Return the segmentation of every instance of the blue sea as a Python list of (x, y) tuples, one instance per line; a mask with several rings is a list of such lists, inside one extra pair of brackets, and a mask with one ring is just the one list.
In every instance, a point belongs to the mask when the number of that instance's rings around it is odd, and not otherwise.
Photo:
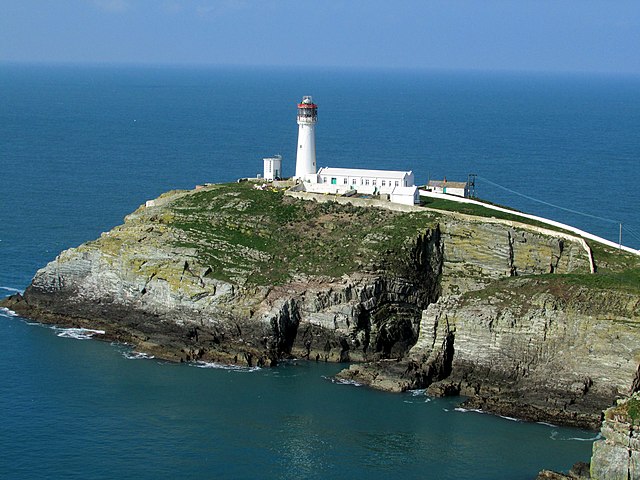
[[(297, 131), (295, 106), (303, 95), (312, 95), (319, 106), (317, 144), (318, 166), (412, 169), (419, 183), (432, 179), (464, 180), (477, 173), (476, 192), (479, 197), (572, 224), (615, 241), (623, 224), (623, 243), (640, 249), (640, 77), (386, 70), (353, 70), (10, 65), (0, 66), (0, 296), (25, 289), (34, 273), (63, 250), (94, 238), (118, 224), (139, 205), (169, 189), (190, 188), (199, 183), (230, 181), (262, 172), (262, 157), (282, 153), (284, 174), (293, 174)], [(273, 369), (226, 369), (210, 365), (176, 365), (134, 355), (127, 347), (87, 339), (81, 333), (41, 326), (0, 311), (0, 478), (138, 478), (335, 478), (532, 479), (541, 468), (568, 470), (575, 461), (588, 461), (595, 433), (524, 422), (458, 409), (458, 399), (431, 399), (418, 392), (391, 394), (331, 381), (340, 365), (292, 362)]]

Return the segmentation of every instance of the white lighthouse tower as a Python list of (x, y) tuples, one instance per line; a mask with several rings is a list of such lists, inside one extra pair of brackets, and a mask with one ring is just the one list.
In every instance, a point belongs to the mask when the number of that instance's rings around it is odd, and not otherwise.
[(315, 135), (315, 126), (317, 122), (317, 105), (313, 103), (311, 96), (304, 96), (301, 103), (298, 104), (297, 121), (299, 128), (296, 164), (295, 178), (304, 180), (308, 174), (316, 174), (316, 158)]

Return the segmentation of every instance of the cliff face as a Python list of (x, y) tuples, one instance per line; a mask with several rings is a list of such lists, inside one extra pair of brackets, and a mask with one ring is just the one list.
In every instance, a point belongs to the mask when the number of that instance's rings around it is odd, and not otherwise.
[(601, 433), (603, 438), (593, 443), (593, 454), (591, 460), (591, 478), (597, 480), (601, 479), (612, 480), (635, 480), (640, 479), (640, 427), (637, 423), (640, 419), (640, 396), (636, 394), (629, 398), (622, 400), (615, 406), (608, 409), (604, 412), (604, 419), (602, 423)]
[(610, 404), (612, 399), (631, 391), (640, 360), (640, 337), (636, 321), (640, 316), (640, 299), (636, 294), (606, 290), (593, 290), (547, 277), (518, 279), (498, 283), (494, 288), (471, 293), (458, 298), (448, 298), (430, 306), (423, 314), (420, 331), (421, 335), (409, 354), (415, 361), (428, 367), (434, 356), (440, 354), (437, 347), (449, 341), (452, 352), (448, 378), (429, 387), (435, 393), (446, 389), (470, 397), (469, 405), (518, 417), (594, 427), (599, 423), (599, 406)]
[(524, 417), (587, 424), (622, 391), (632, 385), (640, 359), (635, 324), (639, 311), (637, 293), (586, 287), (557, 279), (588, 277), (591, 254), (580, 239), (508, 221), (415, 209), (407, 212), (298, 200), (273, 191), (259, 191), (246, 184), (216, 186), (196, 192), (170, 192), (128, 216), (125, 222), (97, 240), (66, 251), (38, 272), (23, 296), (4, 302), (21, 314), (49, 322), (105, 329), (109, 338), (130, 342), (140, 349), (176, 361), (210, 360), (248, 364), (270, 364), (291, 356), (330, 361), (360, 361), (341, 376), (390, 390), (427, 387), (435, 394), (463, 393), (479, 406)]
[(172, 192), (156, 200), (151, 208), (142, 207), (125, 219), (125, 224), (102, 235), (100, 239), (66, 251), (35, 275), (23, 298), (14, 299), (10, 308), (40, 320), (81, 325), (102, 325), (113, 338), (131, 342), (155, 354), (174, 360), (209, 360), (268, 363), (294, 355), (333, 361), (364, 360), (390, 356), (403, 356), (416, 341), (421, 310), (438, 298), (442, 250), (439, 227), (430, 213), (402, 215), (389, 211), (309, 203), (284, 197), (281, 192), (257, 191), (246, 185), (223, 185), (199, 192)]

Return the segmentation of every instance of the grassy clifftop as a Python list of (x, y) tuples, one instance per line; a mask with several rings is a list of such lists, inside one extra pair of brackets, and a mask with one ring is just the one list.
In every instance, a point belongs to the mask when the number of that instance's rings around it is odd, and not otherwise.
[(258, 190), (251, 182), (213, 185), (200, 190), (167, 192), (155, 201), (156, 206), (142, 207), (127, 217), (125, 224), (79, 249), (96, 249), (115, 261), (130, 264), (129, 270), (148, 277), (158, 276), (180, 282), (186, 273), (239, 285), (281, 285), (303, 277), (340, 277), (345, 274), (383, 270), (390, 272), (404, 267), (398, 259), (407, 259), (419, 235), (437, 226), (442, 229), (445, 260), (445, 276), (460, 286), (460, 294), (467, 288), (463, 277), (487, 277), (484, 282), (509, 275), (510, 268), (519, 275), (546, 273), (549, 263), (557, 263), (560, 255), (567, 259), (563, 267), (553, 268), (554, 272), (568, 275), (553, 275), (553, 283), (601, 288), (622, 288), (637, 292), (640, 269), (640, 258), (592, 244), (598, 275), (589, 275), (584, 252), (580, 246), (559, 245), (554, 236), (525, 233), (526, 225), (514, 222), (510, 225), (495, 225), (481, 216), (469, 220), (450, 218), (446, 213), (429, 211), (399, 212), (384, 209), (295, 199), (276, 189)]
[(414, 239), (418, 233), (435, 224), (437, 214), (427, 212), (407, 213), (403, 214), (375, 208), (359, 208), (328, 203), (308, 202), (285, 196), (282, 190), (256, 190), (251, 183), (215, 185), (178, 198), (167, 205), (168, 213), (167, 224), (175, 230), (177, 246), (196, 250), (200, 262), (211, 265), (210, 275), (221, 280), (246, 280), (249, 284), (276, 285), (290, 281), (293, 274), (300, 275), (339, 277), (343, 274), (380, 267), (409, 247), (408, 240)]

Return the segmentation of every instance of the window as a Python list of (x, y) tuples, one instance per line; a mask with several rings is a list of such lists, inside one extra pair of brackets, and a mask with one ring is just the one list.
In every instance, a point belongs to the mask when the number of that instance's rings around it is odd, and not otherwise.
[(333, 177), (331, 179), (331, 183), (332, 185), (336, 185), (337, 183), (337, 178)]
[(348, 179), (346, 176), (343, 180), (343, 182), (346, 186), (348, 183)]
[(357, 179), (355, 178), (352, 179), (352, 184), (355, 185), (357, 184)]
[(399, 186), (399, 181), (395, 181), (395, 186)]
[(299, 146), (300, 150), (302, 148), (302, 144), (300, 144)]
[(323, 177), (323, 183), (327, 183), (327, 177)]
[(377, 180), (375, 179), (373, 180), (372, 181), (372, 185), (375, 185), (373, 186), (377, 185)]
[(386, 181), (384, 180), (381, 181), (381, 186), (385, 187), (384, 186), (386, 185)]

